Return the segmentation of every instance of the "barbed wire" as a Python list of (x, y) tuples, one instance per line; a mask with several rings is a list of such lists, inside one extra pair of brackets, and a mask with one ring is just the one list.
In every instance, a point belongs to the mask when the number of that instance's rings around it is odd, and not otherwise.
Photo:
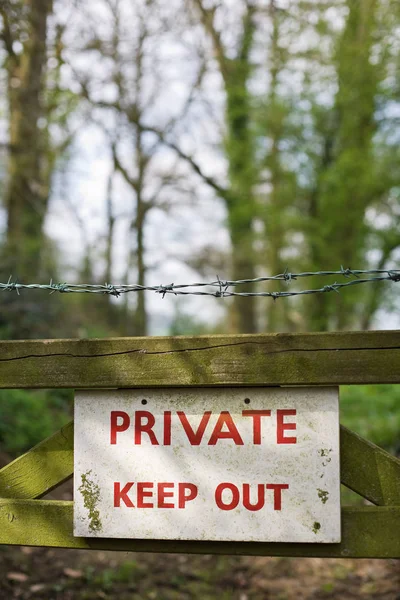
[[(56, 292), (63, 293), (86, 293), (103, 294), (118, 297), (126, 293), (150, 291), (161, 294), (162, 298), (169, 294), (177, 296), (182, 295), (210, 296), (218, 298), (235, 297), (270, 297), (275, 300), (279, 298), (330, 292), (337, 292), (346, 287), (375, 282), (385, 281), (400, 282), (400, 270), (356, 270), (342, 267), (336, 271), (323, 271), (292, 273), (286, 269), (283, 273), (272, 276), (265, 276), (251, 279), (233, 280), (222, 280), (218, 275), (216, 280), (208, 282), (198, 282), (182, 284), (175, 284), (148, 286), (136, 284), (80, 284), (54, 283), (51, 279), (49, 284), (26, 284), (15, 281), (10, 277), (7, 283), (0, 283), (0, 291), (16, 291), (18, 295), (21, 290), (31, 290), (35, 289), (46, 290), (52, 294)], [(322, 287), (313, 289), (277, 291), (235, 291), (231, 289), (241, 285), (262, 283), (274, 281), (282, 281), (288, 284), (299, 279), (316, 276), (341, 276), (347, 279), (354, 278), (349, 281), (329, 284)], [(372, 277), (361, 278), (366, 275), (372, 275)], [(190, 288), (210, 288), (200, 290)]]

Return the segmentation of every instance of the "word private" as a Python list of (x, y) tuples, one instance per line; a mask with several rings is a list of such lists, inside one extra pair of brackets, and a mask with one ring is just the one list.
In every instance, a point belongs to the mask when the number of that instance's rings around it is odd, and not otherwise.
[[(222, 411), (215, 416), (211, 411), (206, 411), (197, 419), (197, 415), (187, 415), (184, 410), (174, 413), (174, 422), (183, 429), (189, 445), (198, 446), (203, 443), (212, 446), (223, 440), (230, 440), (237, 445), (244, 445), (244, 440), (248, 438), (239, 432), (240, 426), (235, 423), (235, 419), (229, 411)], [(124, 411), (111, 411), (110, 418), (110, 444), (117, 444), (117, 437), (120, 432), (131, 430), (131, 439), (135, 445), (141, 445), (143, 435), (147, 436), (147, 441), (152, 445), (171, 445), (172, 433), (172, 411), (165, 411), (159, 416), (144, 410), (134, 411), (132, 418)], [(277, 409), (272, 416), (270, 408), (262, 410), (242, 410), (241, 417), (251, 419), (252, 437), (249, 441), (255, 445), (262, 445), (262, 423), (267, 418), (272, 418), (274, 433), (277, 444), (294, 444), (298, 441), (295, 435), (287, 436), (286, 431), (296, 429), (296, 421), (286, 422), (285, 417), (296, 417), (296, 409)], [(162, 435), (157, 437), (154, 430), (158, 416), (162, 422), (157, 426), (162, 429)], [(206, 438), (206, 429), (216, 417), (216, 421), (210, 433)], [(197, 420), (197, 426), (191, 425), (191, 420)], [(247, 397), (244, 401), (250, 401)]]

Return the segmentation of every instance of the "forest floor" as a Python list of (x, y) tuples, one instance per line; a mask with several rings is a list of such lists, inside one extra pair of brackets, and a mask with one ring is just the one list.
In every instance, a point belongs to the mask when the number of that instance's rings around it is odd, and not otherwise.
[(199, 556), (187, 555), (99, 552), (21, 547), (3, 547), (0, 551), (0, 598), (6, 600), (18, 599), (23, 600), (192, 600), (292, 600), (358, 599), (371, 600), (400, 600), (400, 561), (379, 560), (261, 558), (218, 556)]

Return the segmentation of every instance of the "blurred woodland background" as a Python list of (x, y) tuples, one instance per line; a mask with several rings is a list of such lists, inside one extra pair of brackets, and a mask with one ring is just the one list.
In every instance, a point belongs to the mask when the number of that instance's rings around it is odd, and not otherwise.
[[(2, 0), (1, 5), (1, 218), (2, 281), (38, 282), (59, 281), (158, 284), (212, 277), (240, 279), (291, 271), (351, 268), (393, 268), (400, 255), (400, 57), (400, 6), (396, 0), (266, 0), (262, 1), (152, 0)], [(0, 332), (3, 338), (110, 335), (134, 335), (216, 329), (233, 332), (359, 329), (376, 327), (379, 310), (393, 308), (393, 285), (378, 284), (329, 295), (275, 302), (250, 298), (225, 301), (161, 298), (142, 294), (121, 299), (49, 296), (42, 293), (2, 294)]]
[[(291, 271), (384, 268), (399, 268), (400, 247), (400, 2), (393, 0), (0, 0), (0, 282), (38, 283), (59, 282), (165, 284), (216, 278), (245, 279)], [(397, 284), (389, 282), (350, 287), (338, 294), (322, 294), (291, 299), (163, 297), (150, 292), (114, 297), (29, 291), (0, 293), (0, 339), (133, 335), (342, 330), (399, 327)], [(58, 428), (70, 415), (71, 391), (0, 391), (0, 442), (7, 456), (15, 456)], [(400, 443), (400, 392), (394, 385), (342, 389), (342, 421), (370, 439), (396, 452)], [(265, 286), (268, 291), (287, 289), (284, 283)], [(316, 278), (309, 287), (320, 287), (328, 281)], [(301, 290), (302, 280), (290, 284)]]

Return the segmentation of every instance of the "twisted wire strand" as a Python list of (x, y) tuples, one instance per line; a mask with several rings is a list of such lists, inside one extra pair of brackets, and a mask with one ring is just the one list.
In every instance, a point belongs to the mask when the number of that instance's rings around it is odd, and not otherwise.
[[(220, 298), (239, 296), (244, 297), (270, 297), (274, 299), (280, 298), (331, 292), (339, 293), (341, 289), (351, 286), (383, 281), (400, 282), (400, 270), (385, 270), (381, 269), (365, 270), (357, 270), (342, 267), (338, 271), (310, 271), (298, 273), (291, 273), (287, 269), (282, 273), (272, 276), (265, 276), (251, 279), (231, 280), (221, 280), (218, 275), (216, 280), (208, 282), (196, 282), (192, 283), (145, 286), (137, 284), (81, 284), (55, 283), (51, 280), (48, 284), (39, 284), (35, 283), (25, 284), (13, 281), (11, 276), (6, 283), (0, 283), (0, 291), (16, 291), (18, 295), (21, 290), (31, 290), (35, 289), (46, 290), (51, 293), (85, 293), (104, 294), (118, 297), (127, 293), (149, 291), (161, 294), (162, 298), (169, 294), (177, 295), (210, 296)], [(352, 280), (344, 282), (335, 282), (319, 288), (300, 290), (250, 292), (246, 291), (235, 291), (235, 287), (250, 284), (255, 284), (274, 281), (284, 281), (287, 285), (298, 279), (317, 276), (340, 276)], [(371, 277), (360, 277), (371, 274)], [(212, 288), (207, 290), (203, 288)]]

